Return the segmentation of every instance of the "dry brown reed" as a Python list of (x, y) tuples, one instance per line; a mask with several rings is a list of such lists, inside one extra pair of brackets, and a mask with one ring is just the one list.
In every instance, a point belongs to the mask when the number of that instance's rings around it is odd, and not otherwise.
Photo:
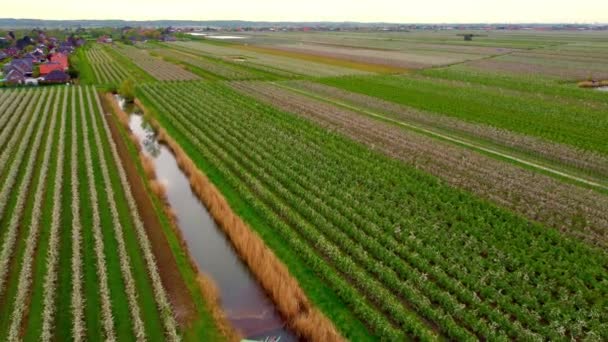
[(588, 80), (577, 83), (579, 84), (577, 85), (582, 88), (590, 88), (603, 87), (608, 86), (608, 80), (597, 80), (599, 81), (591, 80)]
[[(158, 132), (159, 140), (167, 144), (172, 151), (180, 168), (188, 177), (193, 191), (204, 204), (216, 222), (226, 234), (240, 257), (247, 265), (272, 300), (291, 328), (303, 339), (311, 341), (344, 341), (331, 321), (312, 305), (299, 285), (296, 279), (291, 276), (287, 268), (265, 244), (261, 238), (238, 216), (234, 213), (226, 200), (220, 192), (186, 154), (179, 144), (172, 139), (166, 132), (154, 119), (150, 118), (152, 124)], [(136, 104), (150, 117), (149, 111), (136, 99)]]

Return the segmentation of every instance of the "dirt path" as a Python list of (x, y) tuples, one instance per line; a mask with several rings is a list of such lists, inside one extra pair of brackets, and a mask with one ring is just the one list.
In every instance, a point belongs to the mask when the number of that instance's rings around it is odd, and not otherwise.
[[(186, 326), (197, 317), (197, 313), (190, 292), (182, 277), (155, 210), (144, 184), (128, 151), (127, 146), (119, 131), (118, 122), (110, 115), (106, 114), (105, 118), (109, 125), (113, 139), (116, 144), (118, 152), (125, 169), (138, 209), (149, 239), (157, 264), (162, 282), (173, 308), (175, 317), (180, 326)], [(109, 112), (106, 101), (102, 101), (105, 113)]]

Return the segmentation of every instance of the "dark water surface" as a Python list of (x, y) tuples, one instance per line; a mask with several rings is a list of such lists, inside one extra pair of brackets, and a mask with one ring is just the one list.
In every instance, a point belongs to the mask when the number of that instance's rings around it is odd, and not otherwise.
[[(247, 338), (263, 340), (267, 337), (280, 337), (281, 342), (298, 340), (288, 328), (272, 303), (246, 266), (239, 258), (223, 232), (216, 224), (205, 207), (191, 190), (188, 179), (178, 166), (177, 162), (169, 148), (157, 141), (155, 132), (149, 124), (145, 123), (141, 115), (130, 113), (129, 125), (131, 130), (140, 140), (144, 153), (150, 157), (154, 164), (157, 178), (166, 187), (168, 200), (178, 219), (178, 224), (188, 245), (189, 250), (202, 272), (212, 279), (219, 290), (223, 309), (234, 326)], [(126, 111), (131, 112), (127, 106)]]

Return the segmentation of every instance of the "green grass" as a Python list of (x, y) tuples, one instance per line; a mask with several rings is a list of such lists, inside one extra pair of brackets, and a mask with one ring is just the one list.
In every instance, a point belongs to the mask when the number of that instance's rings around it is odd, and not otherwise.
[(580, 88), (575, 83), (560, 81), (554, 78), (546, 77), (546, 78), (535, 75), (526, 76), (524, 75), (513, 75), (502, 72), (481, 71), (464, 65), (456, 65), (451, 67), (428, 69), (421, 71), (419, 74), (440, 79), (451, 80), (520, 91), (524, 92), (537, 93), (562, 97), (568, 99), (575, 99), (597, 101), (605, 101), (605, 94)]
[(78, 71), (79, 84), (84, 85), (89, 85), (97, 83), (92, 67), (89, 62), (87, 58), (85, 53), (90, 47), (86, 45), (79, 48), (69, 57), (71, 67)]
[[(400, 104), (465, 120), (511, 130), (516, 132), (544, 138), (548, 140), (606, 154), (608, 150), (608, 116), (605, 112), (592, 110), (572, 102), (566, 103), (539, 98), (532, 88), (525, 89), (521, 82), (514, 82), (512, 78), (501, 81), (518, 90), (516, 93), (506, 92), (495, 82), (491, 87), (487, 78), (479, 77), (481, 83), (473, 83), (477, 79), (469, 77), (468, 82), (457, 81), (451, 83), (430, 77), (412, 76), (384, 76), (370, 77), (352, 76), (322, 79), (321, 83), (351, 91), (369, 95)], [(549, 95), (564, 92), (563, 88), (553, 88), (546, 83), (541, 89), (552, 89), (547, 91)], [(599, 102), (600, 107), (606, 105)], [(438, 71), (429, 71), (430, 74)]]

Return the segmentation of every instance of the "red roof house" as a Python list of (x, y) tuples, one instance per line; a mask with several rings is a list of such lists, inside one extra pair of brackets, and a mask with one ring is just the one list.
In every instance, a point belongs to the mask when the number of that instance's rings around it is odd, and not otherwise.
[(67, 70), (69, 66), (68, 59), (67, 55), (60, 53), (55, 53), (50, 56), (50, 59), (51, 63), (58, 63), (63, 67), (63, 71)]
[(40, 64), (39, 67), (39, 71), (41, 76), (44, 76), (50, 73), (55, 70), (61, 71), (65, 71), (65, 69), (63, 65), (59, 63), (53, 62), (49, 62), (51, 63)]

